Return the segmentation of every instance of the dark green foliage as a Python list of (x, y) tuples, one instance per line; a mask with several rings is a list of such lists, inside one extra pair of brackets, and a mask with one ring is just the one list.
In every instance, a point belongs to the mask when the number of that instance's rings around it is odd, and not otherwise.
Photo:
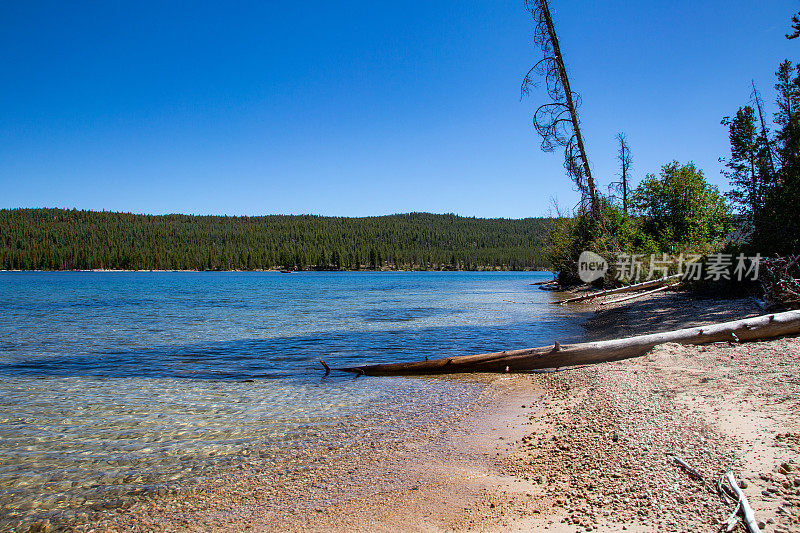
[(775, 86), (778, 93), (777, 101), (778, 111), (775, 115), (776, 133), (774, 142), (777, 156), (778, 168), (765, 197), (764, 215), (757, 222), (754, 244), (767, 253), (792, 254), (800, 252), (800, 172), (800, 76), (798, 69), (788, 60), (781, 64), (776, 74), (778, 81)]
[(662, 251), (654, 238), (646, 234), (642, 229), (642, 219), (625, 213), (622, 208), (605, 197), (602, 201), (602, 214), (601, 223), (582, 213), (570, 218), (559, 218), (554, 221), (548, 249), (548, 260), (558, 272), (559, 283), (570, 285), (580, 283), (577, 272), (577, 259), (583, 250), (593, 251), (605, 258), (612, 259), (621, 253), (651, 254)]
[(778, 93), (777, 103), (778, 111), (775, 116), (775, 122), (778, 126), (776, 142), (778, 157), (785, 178), (795, 179), (800, 165), (800, 66), (794, 67), (790, 61), (786, 60), (780, 66), (776, 73), (777, 81), (775, 88)]
[(544, 246), (553, 221), (545, 218), (512, 219), (482, 219), (420, 213), (360, 218), (305, 216), (282, 216), (244, 217), (170, 215), (160, 216), (54, 209), (0, 209), (0, 269), (35, 269), (58, 270), (82, 269), (245, 270), (274, 269), (449, 269), (522, 269), (545, 268)]
[(794, 39), (800, 36), (800, 12), (794, 15), (793, 15), (791, 20), (792, 24), (792, 31), (790, 34), (786, 34), (786, 39)]

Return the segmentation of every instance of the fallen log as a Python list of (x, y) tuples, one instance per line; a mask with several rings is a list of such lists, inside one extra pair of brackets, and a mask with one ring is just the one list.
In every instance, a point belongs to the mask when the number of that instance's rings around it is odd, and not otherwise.
[(677, 274), (640, 283), (603, 291), (599, 291), (588, 294), (570, 298), (563, 300), (554, 302), (554, 303), (561, 304), (577, 302), (608, 295), (641, 290), (662, 285), (672, 280), (682, 277), (684, 274)]
[[(332, 369), (362, 375), (417, 375), (474, 372), (526, 372), (538, 369), (555, 368), (612, 361), (641, 356), (657, 345), (670, 342), (690, 345), (726, 341), (736, 342), (763, 339), (800, 333), (800, 310), (796, 310), (723, 323), (612, 340), (566, 345), (557, 342), (552, 346), (446, 358), (400, 363), (378, 364)], [(326, 363), (322, 362), (326, 370), (330, 368)]]
[(556, 282), (554, 282), (549, 284), (541, 285), (538, 287), (540, 290), (551, 291), (558, 291), (562, 290), (561, 286)]
[(624, 302), (667, 290), (676, 286), (681, 282), (677, 282), (654, 289), (628, 296), (616, 299), (600, 302), (600, 305), (606, 305)]

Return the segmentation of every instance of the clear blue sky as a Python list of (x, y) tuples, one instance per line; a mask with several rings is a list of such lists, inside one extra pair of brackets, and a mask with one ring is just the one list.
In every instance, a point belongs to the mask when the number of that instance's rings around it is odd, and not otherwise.
[[(561, 153), (543, 154), (529, 118), (541, 95), (519, 101), (519, 85), (526, 71), (541, 56), (532, 43), (532, 23), (520, 0), (405, 2), (344, 1), (334, 2), (203, 2), (39, 1), (0, 2), (0, 207), (61, 207), (146, 213), (375, 215), (411, 211), (450, 212), (468, 216), (517, 218), (547, 214), (552, 196), (569, 208), (578, 199), (563, 171)], [(727, 133), (718, 121), (748, 101), (750, 78), (754, 78), (773, 111), (773, 74), (782, 58), (798, 59), (800, 42), (784, 40), (792, 13), (800, 9), (797, 0), (619, 1), (551, 0), (573, 86), (583, 96), (581, 115), (589, 154), (597, 179), (605, 186), (616, 174), (614, 134), (625, 130), (631, 144), (636, 179), (671, 160), (694, 161), (715, 184), (726, 186), (717, 158), (727, 154)]]

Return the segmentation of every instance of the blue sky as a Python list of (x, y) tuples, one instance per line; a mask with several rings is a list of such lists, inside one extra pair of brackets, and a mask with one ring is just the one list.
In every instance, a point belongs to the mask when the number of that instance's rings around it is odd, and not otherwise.
[[(570, 208), (578, 199), (563, 171), (561, 153), (542, 153), (530, 120), (541, 94), (519, 101), (519, 85), (526, 71), (541, 56), (532, 43), (532, 23), (520, 0), (408, 2), (119, 2), (31, 2), (0, 2), (0, 207), (59, 207), (137, 212), (257, 215), (279, 213), (362, 216), (414, 211), (451, 212), (467, 216), (520, 218), (548, 214), (552, 198)], [(726, 188), (718, 157), (727, 155), (727, 132), (718, 122), (747, 102), (753, 77), (773, 111), (773, 74), (782, 58), (796, 59), (800, 42), (783, 39), (800, 4), (796, 0), (744, 1), (551, 1), (573, 88), (582, 94), (581, 119), (595, 177), (604, 186), (617, 175), (615, 133), (625, 131), (630, 141), (636, 179), (671, 160), (694, 161), (714, 183)]]

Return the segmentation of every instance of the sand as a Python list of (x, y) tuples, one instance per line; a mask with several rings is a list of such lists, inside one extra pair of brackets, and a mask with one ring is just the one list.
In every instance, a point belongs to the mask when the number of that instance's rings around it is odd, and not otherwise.
[[(342, 460), (322, 458), (315, 470), (276, 480), (259, 473), (255, 462), (237, 473), (196, 490), (161, 495), (115, 513), (88, 514), (74, 530), (183, 531), (716, 531), (734, 508), (715, 493), (716, 480), (729, 469), (748, 485), (745, 491), (765, 531), (800, 531), (800, 338), (741, 344), (726, 343), (695, 347), (665, 344), (640, 358), (549, 373), (495, 376), (482, 401), (447, 423), (420, 430), (402, 442), (370, 442)], [(752, 299), (707, 300), (680, 294), (663, 294), (606, 308), (591, 303), (575, 309), (587, 313), (586, 338), (597, 339), (631, 335), (763, 314)], [(702, 481), (691, 477), (673, 461), (674, 454), (702, 473)]]

